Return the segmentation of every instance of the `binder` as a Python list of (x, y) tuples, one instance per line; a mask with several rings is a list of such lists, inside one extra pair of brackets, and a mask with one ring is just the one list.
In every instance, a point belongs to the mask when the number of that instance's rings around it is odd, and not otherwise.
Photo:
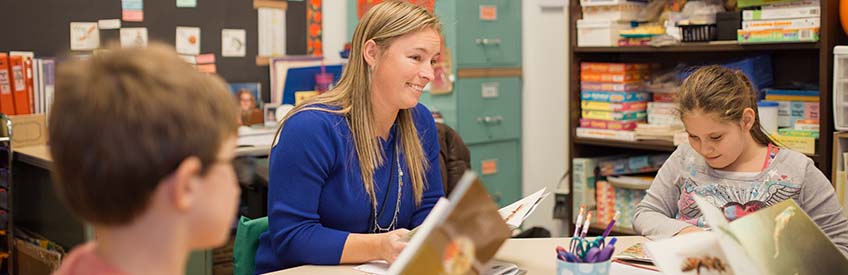
[[(13, 73), (13, 68), (11, 63), (11, 59), (4, 53), (0, 53), (0, 69), (3, 73), (5, 82), (9, 85), (0, 90), (0, 113), (8, 115), (14, 115), (15, 113), (13, 95), (13, 93), (16, 89), (15, 81), (15, 77)], [(25, 90), (25, 83), (23, 88)]]
[(34, 52), (18, 51), (9, 52), (10, 57), (14, 57), (18, 56), (21, 57), (23, 66), (24, 80), (26, 84), (24, 93), (13, 93), (13, 97), (15, 98), (15, 111), (17, 115), (28, 114), (34, 113), (34, 77), (33, 63), (34, 63)]
[[(12, 107), (14, 114), (28, 114), (29, 108), (26, 79), (26, 71), (24, 63), (24, 58), (21, 56), (9, 56), (9, 63), (12, 87)], [(0, 107), (6, 105), (4, 101), (0, 103)], [(5, 95), (2, 95), (1, 101), (5, 99)]]

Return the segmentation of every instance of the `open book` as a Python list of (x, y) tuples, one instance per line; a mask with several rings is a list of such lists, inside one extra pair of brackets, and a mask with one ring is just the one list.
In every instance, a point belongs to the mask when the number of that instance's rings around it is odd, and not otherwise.
[(848, 274), (848, 260), (802, 209), (791, 199), (760, 210), (731, 222), (727, 221), (721, 211), (702, 198), (696, 195), (695, 200), (712, 231), (681, 235), (670, 239), (647, 243), (647, 247), (654, 258), (654, 263), (666, 274)]
[(442, 199), (434, 207), (423, 223), (417, 229), (417, 233), (413, 235), (407, 246), (388, 270), (388, 274), (477, 274), (484, 273), (489, 262), (506, 239), (510, 237), (510, 230), (497, 210), (497, 207), (474, 172), (467, 171), (461, 179), (448, 200)]
[(502, 208), (498, 212), (510, 228), (513, 229), (518, 228), (535, 210), (543, 199), (551, 193), (545, 193), (547, 186), (538, 191), (522, 199)]

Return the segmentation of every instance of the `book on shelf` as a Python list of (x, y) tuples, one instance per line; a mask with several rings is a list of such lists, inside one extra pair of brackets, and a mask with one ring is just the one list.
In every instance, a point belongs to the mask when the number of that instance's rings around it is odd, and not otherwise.
[(584, 206), (586, 210), (596, 209), (596, 183), (600, 176), (600, 170), (598, 164), (600, 160), (608, 159), (608, 157), (596, 157), (594, 158), (576, 158), (572, 159), (572, 214), (571, 216), (572, 222), (576, 222), (579, 212), (580, 207)]
[(815, 155), (815, 148), (816, 138), (810, 137), (801, 137), (793, 136), (775, 135), (773, 134), (769, 136), (779, 144), (780, 144), (792, 150), (797, 151), (804, 154), (811, 155)]
[(767, 5), (762, 5), (760, 10), (770, 10), (791, 8), (808, 7), (820, 7), (820, 3), (819, 0), (761, 0), (765, 3), (763, 4), (767, 3)]
[(751, 43), (763, 43), (786, 42), (815, 42), (820, 40), (819, 28), (800, 28), (796, 29), (777, 29), (755, 30), (737, 30), (737, 41), (742, 44)]
[(776, 9), (750, 10), (743, 10), (742, 19), (746, 21), (751, 20), (766, 20), (789, 19), (799, 18), (818, 17), (821, 15), (820, 8), (819, 6), (811, 6), (805, 7), (791, 7)]
[[(580, 85), (581, 90), (586, 91), (598, 91), (621, 92), (641, 92), (643, 89), (643, 82), (623, 83), (616, 83), (594, 82), (590, 82), (582, 81)], [(638, 101), (650, 100), (649, 94), (645, 99), (641, 99)]]
[(580, 122), (580, 127), (586, 128), (603, 129), (616, 130), (620, 130), (629, 131), (634, 130), (641, 121), (615, 121), (611, 120), (589, 119), (582, 118), (578, 121)]
[(580, 72), (605, 73), (619, 73), (624, 72), (645, 71), (651, 69), (652, 65), (647, 63), (614, 63), (592, 62), (580, 62)]
[(656, 265), (666, 274), (689, 274), (696, 271), (721, 271), (731, 274), (848, 274), (848, 260), (800, 206), (794, 200), (789, 199), (762, 209), (730, 222), (725, 217), (721, 210), (696, 194), (693, 198), (710, 228), (710, 231), (681, 235), (668, 239), (646, 243), (647, 248), (653, 258)]
[(601, 224), (608, 224), (612, 219), (617, 211), (619, 215), (615, 225), (621, 228), (632, 228), (633, 217), (635, 213), (635, 207), (639, 204), (646, 194), (646, 190), (622, 188), (615, 186), (607, 180), (598, 180), (596, 186), (596, 221)]
[(767, 95), (779, 95), (802, 96), (806, 96), (819, 97), (821, 91), (817, 90), (798, 90), (780, 89), (766, 88), (761, 90)]
[(622, 92), (604, 91), (586, 90), (582, 90), (581, 93), (581, 100), (588, 101), (608, 102), (615, 103), (623, 103), (632, 102), (649, 101), (651, 98), (651, 94), (644, 92)]
[(607, 73), (581, 72), (581, 81), (592, 82), (601, 82), (618, 83), (620, 84), (638, 82), (643, 81), (647, 76), (647, 74), (638, 71), (636, 72)]
[(581, 114), (583, 118), (593, 119), (610, 120), (616, 120), (620, 121), (627, 120), (631, 121), (634, 120), (645, 120), (647, 117), (647, 112), (645, 111), (614, 112), (607, 111), (587, 110), (582, 110)]
[(766, 100), (771, 101), (780, 101), (803, 102), (820, 102), (820, 96), (812, 96), (790, 95), (785, 95), (767, 94), (765, 97)]
[(819, 131), (807, 130), (801, 130), (785, 128), (781, 128), (779, 129), (778, 130), (778, 134), (783, 136), (798, 137), (819, 138), (820, 134)]
[(588, 138), (607, 139), (612, 140), (633, 141), (637, 141), (635, 131), (616, 130), (602, 129), (588, 128), (578, 127), (576, 130), (576, 136), (579, 137)]
[(639, 111), (643, 111), (647, 109), (647, 102), (645, 101), (626, 102), (618, 103), (601, 101), (597, 101), (581, 100), (581, 109), (586, 110), (609, 111), (618, 112)]
[(793, 29), (816, 28), (820, 27), (820, 17), (810, 17), (808, 18), (782, 19), (768, 20), (754, 20), (742, 21), (742, 30), (758, 30), (781, 29)]

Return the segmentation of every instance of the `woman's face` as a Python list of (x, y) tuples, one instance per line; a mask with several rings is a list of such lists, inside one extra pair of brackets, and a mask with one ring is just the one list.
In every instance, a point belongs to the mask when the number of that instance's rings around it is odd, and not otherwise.
[(239, 99), (240, 107), (242, 111), (248, 111), (252, 109), (255, 105), (255, 102), (252, 95), (249, 93), (240, 93), (239, 95)]
[(434, 77), (434, 71), (433, 67), (440, 54), (441, 38), (438, 32), (432, 29), (425, 29), (395, 38), (386, 48), (380, 49), (370, 41), (366, 43), (365, 54), (371, 56), (365, 58), (373, 69), (371, 81), (373, 103), (376, 105), (380, 105), (388, 109), (408, 109), (416, 106), (424, 88)]

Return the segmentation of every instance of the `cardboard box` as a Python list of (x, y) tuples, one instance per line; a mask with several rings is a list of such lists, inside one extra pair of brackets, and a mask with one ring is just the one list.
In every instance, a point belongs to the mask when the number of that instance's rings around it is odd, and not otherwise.
[(46, 119), (44, 114), (33, 114), (29, 115), (16, 115), (10, 116), (12, 123), (12, 148), (16, 148), (39, 145), (43, 145), (47, 143), (47, 134)]
[(62, 256), (60, 253), (43, 248), (26, 242), (21, 240), (15, 240), (14, 259), (14, 267), (17, 272), (27, 271), (20, 274), (50, 274), (58, 269)]

